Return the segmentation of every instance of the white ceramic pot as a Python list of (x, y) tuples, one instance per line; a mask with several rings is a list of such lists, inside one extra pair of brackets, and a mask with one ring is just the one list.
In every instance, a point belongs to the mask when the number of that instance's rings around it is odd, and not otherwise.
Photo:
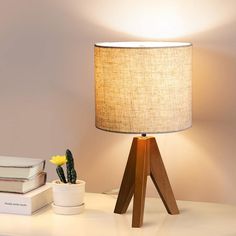
[(54, 205), (59, 206), (68, 207), (72, 207), (82, 205), (84, 202), (85, 185), (85, 181), (79, 180), (76, 181), (76, 184), (64, 183), (62, 183), (58, 180), (56, 180), (52, 182), (53, 197)]

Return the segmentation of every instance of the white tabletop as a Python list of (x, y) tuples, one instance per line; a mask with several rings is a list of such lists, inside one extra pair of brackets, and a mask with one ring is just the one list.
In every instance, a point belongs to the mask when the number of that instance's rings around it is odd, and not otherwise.
[(0, 236), (63, 236), (117, 236), (121, 235), (128, 236), (140, 236), (145, 235), (150, 236), (154, 235), (163, 236), (221, 236), (232, 236), (236, 235), (236, 206), (208, 203), (182, 201), (178, 201), (178, 205), (180, 210), (180, 215), (168, 215), (160, 199), (156, 198), (146, 198), (144, 220), (144, 224), (142, 228), (131, 228), (132, 204), (125, 215), (118, 215), (113, 213), (116, 200), (116, 196), (98, 194), (86, 193), (85, 202), (86, 208), (83, 214), (70, 216), (60, 215), (53, 214), (51, 207), (44, 208), (32, 216), (27, 216), (0, 214)]

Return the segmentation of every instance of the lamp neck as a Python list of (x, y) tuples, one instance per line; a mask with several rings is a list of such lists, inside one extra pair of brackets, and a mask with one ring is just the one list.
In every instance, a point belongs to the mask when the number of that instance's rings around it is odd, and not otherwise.
[(142, 133), (141, 135), (142, 137), (146, 137), (146, 133)]

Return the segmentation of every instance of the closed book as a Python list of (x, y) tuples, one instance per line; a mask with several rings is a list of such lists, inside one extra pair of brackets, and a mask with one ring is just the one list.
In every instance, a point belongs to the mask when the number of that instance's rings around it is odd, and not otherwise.
[(0, 193), (0, 213), (18, 214), (23, 215), (30, 215), (32, 214), (41, 208), (51, 203), (52, 201), (52, 190), (50, 184), (47, 184), (39, 188), (25, 194), (5, 193), (4, 192)]
[(4, 156), (0, 156), (0, 177), (5, 178), (3, 177), (10, 178), (29, 178), (44, 170), (45, 166), (45, 160), (31, 158), (17, 157)]
[(44, 172), (42, 172), (28, 179), (18, 178), (0, 178), (0, 192), (5, 192), (22, 193), (26, 193), (43, 185), (46, 183), (46, 173)]

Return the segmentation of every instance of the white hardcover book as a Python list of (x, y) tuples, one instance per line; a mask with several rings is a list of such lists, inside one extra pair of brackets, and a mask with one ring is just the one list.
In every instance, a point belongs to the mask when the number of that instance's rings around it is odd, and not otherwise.
[(45, 160), (31, 158), (17, 157), (4, 156), (0, 156), (0, 177), (5, 178), (29, 178), (44, 170), (45, 166)]
[(52, 189), (50, 184), (47, 184), (43, 186), (30, 192), (24, 194), (10, 193), (6, 193), (4, 192), (0, 193), (0, 213), (18, 214), (23, 215), (30, 215), (41, 208), (51, 203), (52, 201)]
[(46, 182), (46, 173), (44, 172), (42, 172), (28, 179), (18, 178), (1, 178), (0, 176), (0, 192), (4, 192), (21, 193), (26, 193), (35, 189), (39, 187), (44, 185)]

